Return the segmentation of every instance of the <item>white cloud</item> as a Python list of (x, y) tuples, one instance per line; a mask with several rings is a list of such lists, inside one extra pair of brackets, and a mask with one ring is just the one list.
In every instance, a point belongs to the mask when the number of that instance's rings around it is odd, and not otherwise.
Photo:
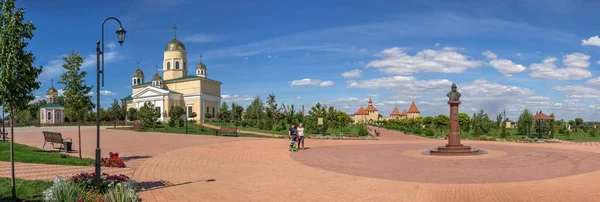
[(494, 53), (490, 51), (486, 51), (482, 53), (490, 60), (489, 64), (494, 68), (504, 75), (506, 77), (511, 77), (513, 74), (522, 72), (526, 69), (523, 65), (517, 64), (510, 60), (504, 59), (498, 59), (498, 56)]
[(595, 63), (600, 64), (600, 60), (599, 60)]
[(353, 70), (345, 72), (342, 73), (342, 77), (349, 79), (350, 78), (357, 78), (361, 76), (362, 74), (362, 70), (356, 69)]
[(115, 93), (107, 90), (100, 90), (100, 94), (103, 95), (115, 95)]
[(598, 78), (593, 78), (587, 81), (587, 84), (596, 85), (600, 86), (600, 77), (596, 77)]
[(198, 34), (193, 34), (189, 36), (186, 36), (182, 37), (182, 41), (184, 42), (193, 43), (205, 43), (214, 42), (218, 40), (218, 37), (215, 36), (210, 34), (204, 33), (196, 33)]
[(91, 91), (85, 95), (90, 96), (91, 96), (95, 95), (94, 91)]
[[(69, 55), (62, 55), (57, 58), (49, 61), (46, 65), (43, 66), (43, 70), (39, 78), (42, 82), (54, 78), (58, 78), (63, 72), (63, 68), (62, 66), (64, 62), (62, 57), (66, 57)], [(113, 42), (111, 42), (106, 45), (107, 51), (105, 51), (104, 60), (105, 64), (109, 64), (118, 61), (122, 58), (116, 50), (116, 44)], [(90, 53), (83, 59), (85, 59), (81, 66), (82, 69), (90, 67), (96, 65), (96, 53)]]
[(268, 55), (267, 58), (272, 58), (272, 56), (270, 55)]
[(232, 102), (237, 102), (250, 101), (254, 100), (256, 96), (252, 95), (240, 95), (234, 94), (236, 95), (221, 95), (221, 97), (223, 101)]
[(584, 46), (596, 46), (600, 47), (600, 38), (597, 34), (596, 36), (589, 37), (588, 39), (583, 39), (581, 45)]
[(335, 83), (332, 81), (324, 81), (320, 83), (319, 86), (324, 87), (328, 87), (333, 85)]
[(531, 72), (530, 75), (531, 77), (544, 79), (551, 80), (578, 80), (591, 77), (591, 72), (587, 69), (590, 64), (590, 56), (582, 53), (574, 53), (563, 56), (563, 64), (567, 67), (561, 68), (557, 68), (555, 63), (558, 59), (555, 57), (549, 57), (544, 59), (542, 63), (535, 63), (530, 65)]
[(469, 83), (458, 87), (459, 92), (461, 92), (463, 96), (462, 100), (469, 101), (489, 102), (494, 101), (507, 101), (526, 96), (533, 95), (533, 90), (526, 88), (519, 87), (515, 86), (505, 85), (491, 81), (479, 79)]
[(385, 77), (379, 78), (360, 81), (347, 81), (349, 88), (375, 89), (392, 89), (399, 92), (403, 95), (410, 95), (417, 94), (414, 92), (419, 92), (418, 94), (425, 93), (431, 93), (442, 92), (451, 86), (452, 82), (446, 79), (428, 80), (417, 80), (416, 77), (410, 76), (395, 76), (391, 77)]
[(64, 89), (58, 89), (57, 91), (59, 96), (64, 96)]
[(392, 47), (384, 50), (377, 55), (381, 58), (380, 59), (368, 62), (365, 66), (378, 69), (382, 72), (395, 75), (409, 75), (420, 72), (458, 73), (461, 73), (470, 68), (480, 67), (481, 63), (480, 61), (471, 60), (469, 57), (457, 52), (457, 48), (446, 47), (440, 50), (436, 50), (426, 49), (419, 52), (412, 56), (406, 53), (404, 49), (397, 47)]
[(435, 45), (436, 47), (442, 45), (439, 43), (435, 43)]
[(577, 99), (600, 99), (600, 89), (589, 87), (577, 85), (569, 85), (565, 86), (557, 86), (553, 88), (554, 90), (565, 93), (570, 97), (568, 98)]
[(304, 79), (298, 80), (293, 80), (291, 83), (292, 86), (314, 86), (327, 87), (332, 85), (335, 83), (332, 81), (328, 81), (330, 80), (324, 81), (315, 79), (305, 78)]
[(42, 100), (44, 99), (40, 96), (35, 96), (34, 100), (31, 101), (27, 104), (33, 104), (37, 103), (41, 100)]

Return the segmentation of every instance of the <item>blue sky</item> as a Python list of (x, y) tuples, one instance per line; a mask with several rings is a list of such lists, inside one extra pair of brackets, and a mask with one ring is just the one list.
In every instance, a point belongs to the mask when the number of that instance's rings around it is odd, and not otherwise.
[[(36, 57), (36, 65), (44, 65), (44, 71), (39, 79), (43, 85), (35, 94), (42, 97), (50, 85), (50, 79), (58, 79), (61, 72), (61, 57), (73, 50), (88, 58), (83, 69), (90, 71), (87, 81), (94, 86), (95, 41), (100, 39), (101, 23), (105, 17), (114, 16), (120, 19), (128, 33), (123, 47), (115, 46), (117, 23), (113, 21), (106, 24), (106, 84), (101, 102), (106, 104), (130, 94), (131, 77), (138, 61), (148, 80), (162, 60), (164, 47), (173, 37), (172, 25), (177, 24), (177, 36), (186, 46), (190, 64), (197, 64), (201, 53), (210, 78), (223, 82), (222, 93), (225, 101), (246, 104), (255, 96), (265, 97), (273, 91), (280, 103), (310, 106), (317, 102), (329, 104), (350, 113), (355, 112), (371, 96), (382, 114), (389, 114), (395, 105), (402, 110), (415, 101), (424, 116), (448, 112), (445, 95), (454, 81), (463, 95), (462, 111), (472, 114), (476, 110), (484, 108), (492, 117), (505, 108), (510, 119), (515, 119), (525, 107), (535, 111), (543, 110), (547, 114), (554, 112), (559, 119), (572, 119), (576, 117), (599, 121), (600, 103), (600, 30), (594, 21), (599, 17), (595, 9), (600, 5), (591, 1), (562, 0), (538, 1), (437, 1), (433, 0), (403, 1), (301, 1), (294, 2), (266, 1), (250, 3), (246, 1), (139, 0), (127, 1), (61, 1), (60, 3), (22, 0), (17, 4), (26, 8), (26, 17), (38, 27), (30, 46)], [(63, 87), (55, 83), (57, 90)]]

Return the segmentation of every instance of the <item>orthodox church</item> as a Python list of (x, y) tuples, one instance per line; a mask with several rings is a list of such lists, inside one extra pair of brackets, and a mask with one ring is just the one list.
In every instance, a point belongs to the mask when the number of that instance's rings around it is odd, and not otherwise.
[(40, 124), (57, 124), (64, 123), (64, 107), (58, 103), (58, 91), (54, 88), (53, 83), (46, 93), (46, 104), (40, 106)]
[[(132, 94), (122, 99), (128, 108), (134, 108), (139, 110), (146, 102), (150, 102), (154, 104), (156, 110), (160, 112), (159, 122), (168, 120), (168, 113), (173, 106), (182, 106), (186, 111), (188, 120), (194, 120), (199, 123), (216, 116), (219, 112), (221, 101), (221, 82), (215, 80), (209, 79), (206, 66), (202, 61), (202, 56), (200, 56), (200, 62), (190, 71), (188, 64), (186, 48), (182, 42), (178, 40), (175, 32), (174, 38), (166, 44), (164, 51), (164, 56), (162, 64), (162, 77), (157, 71), (152, 77), (150, 82), (145, 80), (144, 72), (140, 69), (139, 64), (134, 73), (131, 81), (132, 89)], [(192, 113), (196, 113), (197, 117), (192, 117)]]

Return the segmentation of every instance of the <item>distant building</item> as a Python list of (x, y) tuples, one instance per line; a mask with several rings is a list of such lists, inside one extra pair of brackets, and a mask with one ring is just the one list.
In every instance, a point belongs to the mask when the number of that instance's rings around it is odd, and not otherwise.
[(64, 107), (58, 103), (58, 91), (54, 88), (52, 83), (52, 86), (47, 90), (46, 95), (46, 104), (40, 106), (40, 124), (55, 124), (64, 123)]
[(516, 123), (515, 122), (507, 121), (505, 123), (505, 127), (508, 128), (515, 128), (516, 127)]
[(374, 121), (383, 120), (397, 119), (414, 118), (420, 117), (420, 112), (417, 107), (414, 101), (411, 104), (408, 111), (405, 109), (401, 114), (397, 107), (395, 107), (388, 117), (380, 117), (378, 109), (373, 106), (373, 102), (371, 98), (369, 98), (368, 105), (365, 109), (362, 105), (353, 115), (351, 115), (355, 123), (373, 123)]

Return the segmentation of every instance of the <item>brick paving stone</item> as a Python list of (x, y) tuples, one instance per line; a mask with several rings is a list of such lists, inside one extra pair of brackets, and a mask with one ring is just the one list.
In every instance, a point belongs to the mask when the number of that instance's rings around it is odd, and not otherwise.
[[(443, 145), (445, 141), (426, 139), (381, 129), (381, 140), (375, 141), (324, 140), (306, 140), (307, 150), (292, 154), (287, 151), (287, 139), (239, 138), (202, 136), (103, 130), (102, 151), (116, 151), (126, 156), (149, 156), (133, 161), (133, 178), (145, 185), (141, 196), (144, 201), (284, 201), (292, 200), (303, 201), (579, 201), (598, 201), (600, 196), (600, 167), (589, 166), (587, 160), (568, 163), (580, 154), (592, 159), (599, 157), (600, 147), (568, 144), (533, 144), (498, 142), (464, 141), (464, 144), (506, 152), (504, 156), (475, 160), (490, 163), (482, 166), (491, 166), (504, 158), (514, 162), (500, 165), (517, 173), (540, 164), (548, 167), (537, 167), (541, 176), (547, 172), (549, 176), (531, 179), (528, 172), (513, 176), (517, 180), (477, 183), (454, 179), (456, 183), (440, 182), (414, 179), (410, 180), (389, 178), (384, 173), (405, 172), (411, 170), (427, 169), (420, 160), (446, 166), (442, 169), (460, 171), (460, 161), (430, 158), (418, 160), (411, 166), (403, 165), (399, 168), (393, 161), (376, 161), (383, 169), (375, 170), (372, 165), (366, 165), (353, 159), (365, 159), (385, 152), (395, 152), (394, 147), (418, 148), (427, 149), (433, 145)], [(17, 142), (41, 147), (41, 132), (21, 132), (15, 136)], [(93, 149), (95, 144), (94, 131), (86, 131), (83, 138), (84, 156), (93, 157)], [(320, 153), (312, 159), (325, 166), (340, 166), (337, 170), (312, 165), (308, 166), (296, 156), (309, 156), (329, 148), (330, 153)], [(587, 172), (575, 173), (564, 172), (564, 168), (555, 168), (563, 165), (580, 165)], [(383, 177), (375, 177), (353, 172), (358, 169), (369, 169), (373, 172), (384, 172)], [(502, 172), (491, 170), (485, 174), (502, 178)], [(479, 167), (463, 169), (462, 175), (467, 176)], [(540, 151), (548, 157), (532, 158), (523, 153), (538, 155)], [(77, 136), (73, 131), (66, 131), (65, 135), (71, 137)], [(564, 175), (551, 175), (561, 171)], [(399, 155), (398, 158), (413, 158)]]

